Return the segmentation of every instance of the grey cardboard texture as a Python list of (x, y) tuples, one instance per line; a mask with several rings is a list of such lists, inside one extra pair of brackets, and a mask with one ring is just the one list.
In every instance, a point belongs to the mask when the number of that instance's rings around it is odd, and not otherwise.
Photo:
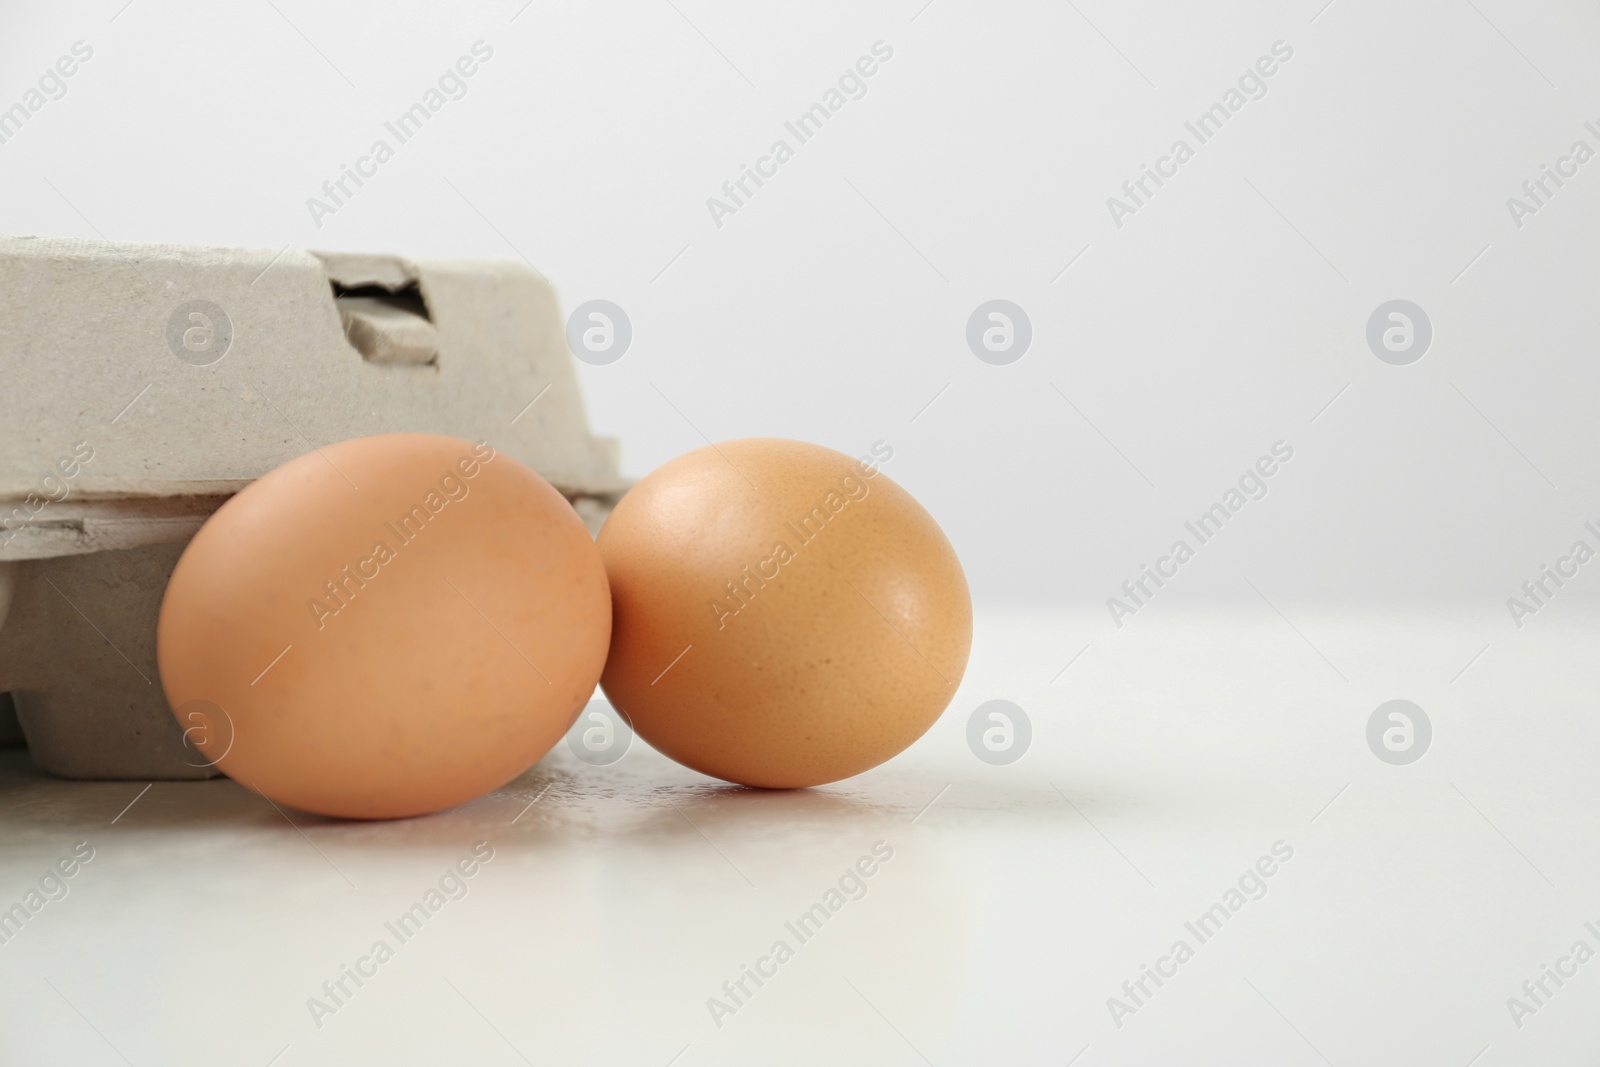
[(331, 442), (389, 432), (428, 432), (487, 442), (541, 474), (570, 500), (593, 533), (624, 489), (615, 440), (591, 436), (555, 292), (540, 274), (516, 262), (409, 259), (379, 255), (244, 250), (0, 236), (0, 694), (10, 693), (15, 719), (0, 696), (0, 744), (23, 736), (37, 765), (67, 778), (152, 780), (213, 777), (217, 772), (189, 745), (162, 694), (155, 657), (156, 621), (166, 582), (188, 539), (226, 498), (276, 466)]

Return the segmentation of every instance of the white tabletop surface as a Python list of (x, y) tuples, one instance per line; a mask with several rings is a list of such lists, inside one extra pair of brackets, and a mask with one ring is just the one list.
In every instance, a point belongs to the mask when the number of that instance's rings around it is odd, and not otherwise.
[[(1579, 940), (1600, 950), (1600, 858), (1596, 854), (1596, 630), (1550, 618), (1533, 634), (1487, 628), (1481, 612), (1380, 618), (1275, 611), (1259, 603), (1205, 616), (1167, 609), (1114, 630), (1095, 610), (981, 610), (970, 671), (950, 711), (914, 748), (877, 770), (834, 786), (799, 792), (749, 792), (704, 779), (638, 744), (614, 766), (590, 767), (562, 746), (508, 787), (448, 813), (397, 822), (345, 823), (285, 811), (229, 782), (63, 782), (39, 775), (19, 748), (0, 754), (0, 908), (19, 901), (80, 841), (94, 854), (0, 951), (0, 1063), (328, 1065), (337, 1063), (898, 1064), (1579, 1064), (1600, 1053), (1600, 962), (1560, 964)], [(1031, 749), (1011, 766), (988, 766), (967, 750), (966, 719), (982, 701), (1013, 699), (1033, 722)], [(1428, 754), (1408, 766), (1381, 762), (1365, 741), (1371, 711), (1394, 697), (1416, 701), (1434, 727)], [(494, 852), (403, 943), (389, 927), (480, 841)], [(1188, 929), (1275, 846), (1293, 854), (1206, 940)], [(893, 854), (867, 877), (804, 941), (789, 927), (876, 846)], [(322, 989), (383, 940), (393, 953), (336, 1003)], [(1193, 954), (1135, 1001), (1122, 990), (1183, 940)], [(1521, 989), (1548, 965), (1577, 973), (1534, 1004)], [(723, 987), (757, 964), (771, 975), (733, 1000)], [(762, 964), (781, 939), (793, 955)], [(1510, 996), (1536, 1008), (1513, 1019)]]

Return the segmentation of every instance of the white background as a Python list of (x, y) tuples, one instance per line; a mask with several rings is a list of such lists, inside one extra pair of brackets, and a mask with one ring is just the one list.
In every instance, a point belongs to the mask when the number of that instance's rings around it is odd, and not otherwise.
[[(554, 281), (567, 306), (602, 297), (626, 308), (636, 331), (627, 357), (583, 376), (596, 429), (623, 438), (626, 467), (636, 476), (704, 440), (662, 400), (658, 387), (710, 438), (795, 435), (859, 454), (880, 438), (897, 450), (889, 474), (918, 493), (951, 533), (980, 597), (1109, 597), (1277, 439), (1297, 447), (1297, 462), (1171, 599), (1240, 596), (1240, 571), (1289, 600), (1430, 601), (1452, 596), (1492, 617), (1518, 584), (1597, 516), (1593, 282), (1600, 166), (1587, 168), (1519, 231), (1504, 202), (1570, 146), (1600, 114), (1590, 49), (1600, 16), (1584, 4), (1338, 3), (1218, 5), (929, 5), (806, 5), (781, 14), (738, 6), (532, 4), (344, 6), (250, 3), (231, 8), (140, 0), (120, 13), (50, 5), (8, 16), (0, 44), (6, 105), (80, 38), (96, 55), (0, 154), (0, 190), (9, 231), (199, 244), (379, 250), (417, 255), (525, 256)], [(1139, 215), (1116, 229), (1105, 204), (1280, 39), (1295, 55)], [(744, 209), (716, 228), (705, 204), (880, 39), (895, 55)], [(480, 38), (495, 56), (339, 213), (316, 226), (306, 204)], [(1395, 297), (1421, 304), (1435, 325), (1432, 350), (1409, 369), (1380, 364), (1363, 343), (1368, 314)], [(1035, 325), (1031, 352), (1009, 368), (982, 365), (964, 345), (967, 315), (996, 296), (1022, 305)]]
[[(8, 9), (0, 22), (0, 108), (81, 39), (95, 55), (0, 152), (0, 199), (8, 232), (213, 245), (355, 249), (455, 257), (523, 256), (554, 281), (567, 307), (601, 297), (627, 309), (634, 343), (617, 364), (579, 368), (595, 430), (620, 437), (633, 476), (709, 439), (791, 435), (859, 454), (890, 441), (889, 475), (921, 498), (957, 545), (982, 612), (971, 675), (943, 722), (908, 756), (836, 790), (745, 804), (643, 751), (601, 804), (581, 764), (552, 756), (573, 806), (486, 874), (562, 872), (530, 896), (489, 889), (457, 951), (486, 968), (473, 997), (529, 1057), (664, 1064), (687, 1041), (683, 1062), (1039, 1062), (1112, 1062), (1441, 1063), (1589, 1063), (1600, 1053), (1600, 962), (1518, 1030), (1504, 1001), (1597, 920), (1594, 631), (1600, 564), (1592, 564), (1519, 629), (1505, 602), (1600, 520), (1600, 368), (1594, 358), (1600, 159), (1588, 164), (1519, 228), (1505, 202), (1600, 122), (1600, 14), (1591, 5), (1474, 0), (1192, 4), (717, 4), (705, 2), (354, 5), (110, 1)], [(171, 806), (132, 854), (105, 845), (100, 896), (23, 951), (0, 950), (14, 1063), (111, 1055), (82, 1024), (92, 1018), (131, 1062), (176, 1062), (193, 1040), (237, 1062), (336, 1062), (307, 1026), (301, 1001), (366, 935), (325, 902), (348, 890), (280, 819), (281, 844), (235, 843), (241, 870), (278, 846), (305, 870), (272, 892), (204, 873), (199, 843), (226, 823), (193, 815), (229, 784), (154, 787)], [(905, 833), (903, 881), (842, 946), (794, 963), (817, 971), (714, 1031), (700, 1001), (875, 838)], [(1300, 850), (1237, 941), (1194, 962), (1193, 977), (1116, 1030), (1104, 1001), (1278, 838)], [(14, 787), (4, 902), (138, 788), (29, 782)], [(1147, 608), (1118, 629), (1104, 603), (1280, 439), (1295, 456)], [(316, 225), (306, 203), (480, 39), (494, 58), (335, 215)], [(1115, 226), (1105, 203), (1280, 40), (1294, 56), (1136, 215)], [(738, 213), (715, 224), (705, 203), (880, 40), (894, 56)], [(393, 1056), (477, 1044), (473, 1018), (418, 1009), (441, 987), (422, 962), (345, 1029)], [(702, 837), (658, 841), (617, 813), (651, 810), (665, 784), (727, 822), (724, 844), (788, 889), (746, 912)], [(446, 833), (321, 826), (311, 835), (395, 880), (382, 915), (464, 850)], [(966, 714), (993, 696), (1018, 700), (1034, 717), (1035, 751), (1013, 768), (986, 768), (964, 750)], [(1395, 696), (1429, 709), (1436, 746), (1420, 764), (1390, 768), (1365, 748), (1367, 715)], [(990, 367), (966, 348), (967, 316), (993, 297), (1022, 305), (1035, 334), (1020, 362)], [(1368, 315), (1396, 297), (1425, 308), (1435, 336), (1420, 362), (1391, 367), (1366, 346)], [(338, 941), (294, 975), (203, 988), (283, 938), (304, 952)], [(152, 948), (193, 934), (232, 955), (195, 954), (176, 980), (137, 989)], [(135, 906), (210, 888), (197, 925)], [(502, 921), (533, 960), (495, 969), (482, 960)], [(72, 986), (73, 1015), (35, 979), (48, 971)], [(827, 970), (872, 983), (870, 1014)], [(94, 955), (130, 936), (139, 948), (100, 972)], [(576, 930), (531, 919), (517, 908), (565, 913)], [(263, 841), (278, 816), (250, 808)], [(403, 864), (408, 833), (427, 858)]]

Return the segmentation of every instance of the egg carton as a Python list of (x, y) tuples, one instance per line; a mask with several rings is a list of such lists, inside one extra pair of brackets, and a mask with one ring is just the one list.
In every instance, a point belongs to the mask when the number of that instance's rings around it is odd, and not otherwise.
[(0, 695), (0, 743), (25, 739), (35, 764), (59, 777), (87, 779), (187, 779), (217, 774), (186, 740), (162, 693), (155, 659), (157, 614), (168, 577), (188, 540), (225, 499), (274, 467), (337, 440), (390, 432), (429, 432), (488, 442), (550, 480), (595, 532), (626, 485), (618, 471), (618, 443), (590, 433), (557, 299), (546, 279), (521, 263), (413, 259), (380, 255), (142, 245), (32, 237), (0, 237)]

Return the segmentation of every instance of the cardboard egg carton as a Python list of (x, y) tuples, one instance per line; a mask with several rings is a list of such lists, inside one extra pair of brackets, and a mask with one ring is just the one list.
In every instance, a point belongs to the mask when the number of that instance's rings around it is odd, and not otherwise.
[(23, 735), (37, 765), (64, 778), (208, 778), (216, 773), (185, 740), (160, 688), (155, 656), (156, 619), (167, 580), (186, 542), (228, 497), (274, 467), (320, 446), (359, 436), (410, 430), (486, 441), (537, 471), (568, 497), (593, 532), (623, 490), (616, 441), (590, 434), (556, 296), (542, 276), (518, 263), (412, 259), (391, 256), (202, 248), (0, 236), (0, 692), (12, 695), (14, 719), (0, 697), (0, 744)]

